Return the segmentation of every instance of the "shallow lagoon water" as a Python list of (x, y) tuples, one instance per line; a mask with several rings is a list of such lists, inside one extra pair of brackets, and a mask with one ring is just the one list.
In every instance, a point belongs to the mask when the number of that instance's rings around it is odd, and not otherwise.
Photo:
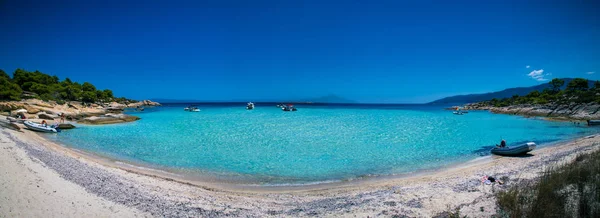
[(201, 105), (202, 112), (183, 112), (184, 105), (170, 105), (148, 109), (140, 113), (131, 112), (143, 119), (132, 123), (97, 126), (79, 124), (77, 129), (69, 130), (48, 137), (67, 146), (124, 161), (199, 175), (206, 175), (242, 183), (275, 185), (282, 184), (301, 184), (354, 179), (367, 176), (404, 174), (420, 170), (437, 168), (474, 159), (483, 155), (489, 155), (489, 149), (503, 138), (512, 144), (534, 141), (541, 147), (549, 143), (597, 132), (596, 128), (581, 127), (568, 122), (556, 122), (476, 111), (461, 116), (430, 106), (310, 106), (300, 105), (297, 112), (284, 112), (272, 105), (257, 105), (256, 110), (246, 110), (243, 104), (239, 106), (223, 105)]

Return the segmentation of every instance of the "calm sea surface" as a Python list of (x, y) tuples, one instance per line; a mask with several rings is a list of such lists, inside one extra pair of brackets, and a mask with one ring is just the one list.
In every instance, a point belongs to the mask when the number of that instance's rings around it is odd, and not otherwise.
[(128, 112), (142, 118), (137, 122), (102, 126), (80, 125), (75, 129), (47, 136), (67, 146), (113, 158), (147, 166), (212, 177), (244, 183), (270, 185), (313, 183), (353, 179), (366, 176), (402, 174), (427, 169), (432, 169), (489, 155), (489, 149), (503, 138), (511, 145), (534, 140), (540, 148), (550, 143), (597, 132), (599, 129), (579, 126), (566, 122), (553, 122), (535, 119), (473, 111), (461, 116), (442, 110), (440, 106), (392, 105), (355, 105), (319, 106), (297, 105), (298, 112), (283, 112), (273, 104), (264, 105), (258, 104), (255, 110), (245, 110), (245, 104), (206, 104), (200, 105), (201, 112), (187, 112), (182, 109), (187, 105), (175, 104), (147, 109), (143, 112)]

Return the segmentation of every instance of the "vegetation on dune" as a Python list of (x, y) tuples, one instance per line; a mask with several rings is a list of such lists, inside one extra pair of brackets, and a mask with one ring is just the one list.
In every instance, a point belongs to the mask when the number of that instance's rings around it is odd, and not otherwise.
[(600, 150), (593, 153), (578, 156), (573, 163), (549, 169), (544, 172), (537, 182), (522, 183), (514, 186), (507, 190), (496, 193), (498, 209), (498, 214), (502, 217), (600, 217)]
[(119, 98), (114, 97), (113, 93), (110, 89), (99, 90), (92, 84), (88, 82), (81, 84), (77, 82), (73, 82), (67, 77), (61, 82), (57, 76), (50, 76), (39, 71), (29, 72), (22, 69), (15, 70), (12, 78), (0, 68), (0, 100), (19, 100), (22, 98), (36, 98), (47, 101), (52, 100), (62, 104), (66, 101), (80, 101), (89, 103), (100, 102), (105, 102), (116, 101), (121, 103), (127, 101), (134, 102), (123, 97)]
[(540, 92), (536, 90), (524, 96), (515, 95), (510, 98), (498, 99), (493, 99), (482, 103), (492, 106), (499, 107), (522, 104), (546, 104), (551, 103), (553, 104), (564, 105), (572, 103), (592, 103), (590, 102), (600, 103), (600, 82), (596, 81), (592, 87), (589, 87), (587, 79), (577, 78), (572, 80), (567, 84), (565, 89), (561, 89), (564, 85), (564, 80), (560, 79), (554, 79), (548, 83), (551, 87)]

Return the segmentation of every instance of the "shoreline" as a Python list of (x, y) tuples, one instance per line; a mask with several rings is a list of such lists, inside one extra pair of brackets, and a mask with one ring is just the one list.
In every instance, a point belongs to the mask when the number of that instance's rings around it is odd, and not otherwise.
[[(382, 176), (336, 183), (327, 183), (309, 188), (305, 187), (279, 186), (274, 190), (255, 187), (239, 187), (235, 189), (190, 181), (180, 180), (172, 175), (155, 175), (151, 172), (146, 172), (108, 165), (86, 155), (81, 151), (59, 145), (28, 130), (18, 132), (2, 128), (0, 137), (14, 141), (18, 149), (25, 150), (29, 158), (39, 160), (46, 169), (57, 172), (63, 178), (84, 188), (87, 192), (119, 204), (158, 216), (182, 216), (182, 213), (192, 216), (223, 216), (227, 215), (240, 216), (326, 216), (349, 214), (368, 216), (373, 215), (387, 215), (432, 216), (447, 210), (448, 205), (461, 207), (462, 213), (478, 216), (488, 216), (494, 213), (495, 201), (492, 196), (491, 186), (480, 185), (479, 178), (484, 175), (492, 175), (498, 178), (509, 177), (510, 181), (535, 178), (539, 172), (553, 162), (570, 161), (576, 154), (600, 149), (600, 134), (586, 136), (534, 150), (533, 155), (529, 157), (501, 157), (491, 156), (433, 170), (392, 177)], [(496, 186), (500, 190), (510, 185)], [(479, 211), (480, 207), (486, 207), (487, 211)], [(202, 210), (190, 210), (190, 208), (201, 208)]]
[[(250, 180), (223, 178), (214, 173), (191, 170), (192, 171), (179, 170), (175, 168), (164, 167), (153, 165), (149, 163), (137, 163), (133, 161), (124, 160), (88, 151), (65, 145), (47, 138), (37, 133), (32, 132), (31, 137), (37, 138), (38, 140), (56, 150), (64, 152), (73, 157), (82, 158), (101, 164), (106, 167), (110, 167), (146, 176), (169, 180), (198, 187), (231, 191), (256, 192), (277, 192), (279, 193), (289, 191), (315, 191), (368, 184), (376, 184), (382, 181), (396, 180), (416, 178), (429, 174), (435, 174), (449, 171), (453, 171), (478, 165), (488, 163), (495, 158), (502, 158), (504, 157), (491, 154), (455, 161), (448, 164), (429, 168), (419, 169), (408, 172), (396, 174), (372, 175), (360, 176), (348, 179), (337, 179), (298, 183), (278, 183), (274, 184), (262, 183), (258, 180)], [(575, 141), (582, 138), (588, 137), (591, 135), (584, 135), (565, 139), (538, 144), (538, 148), (534, 151), (543, 151), (546, 149)]]
[(597, 113), (600, 108), (600, 105), (594, 104), (585, 104), (573, 106), (569, 105), (513, 105), (501, 107), (490, 106), (482, 103), (472, 103), (464, 105), (464, 110), (482, 111), (486, 111), (497, 114), (517, 115), (525, 117), (541, 117), (547, 120), (554, 121), (577, 122), (584, 122), (588, 120), (596, 120), (600, 119), (600, 113)]

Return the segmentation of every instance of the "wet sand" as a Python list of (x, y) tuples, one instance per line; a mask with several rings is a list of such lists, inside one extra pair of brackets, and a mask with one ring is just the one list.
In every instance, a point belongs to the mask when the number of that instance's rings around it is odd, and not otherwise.
[[(231, 216), (260, 217), (270, 216), (283, 217), (312, 216), (326, 217), (351, 216), (386, 216), (403, 215), (413, 217), (430, 217), (457, 207), (461, 208), (461, 214), (476, 217), (485, 217), (494, 214), (496, 209), (493, 193), (521, 180), (535, 179), (543, 169), (558, 162), (571, 161), (577, 154), (600, 149), (600, 137), (589, 136), (532, 151), (532, 155), (523, 157), (501, 157), (495, 156), (439, 170), (398, 177), (379, 177), (357, 181), (301, 187), (279, 187), (275, 188), (221, 185), (209, 182), (192, 180), (165, 172), (131, 166), (70, 149), (46, 140), (35, 133), (25, 129), (20, 132), (0, 127), (0, 138), (2, 149), (0, 156), (0, 169), (2, 173), (0, 196), (0, 217), (29, 216), (67, 216), (82, 217), (183, 216), (206, 217)], [(485, 175), (508, 179), (505, 185), (483, 185), (480, 180)]]

